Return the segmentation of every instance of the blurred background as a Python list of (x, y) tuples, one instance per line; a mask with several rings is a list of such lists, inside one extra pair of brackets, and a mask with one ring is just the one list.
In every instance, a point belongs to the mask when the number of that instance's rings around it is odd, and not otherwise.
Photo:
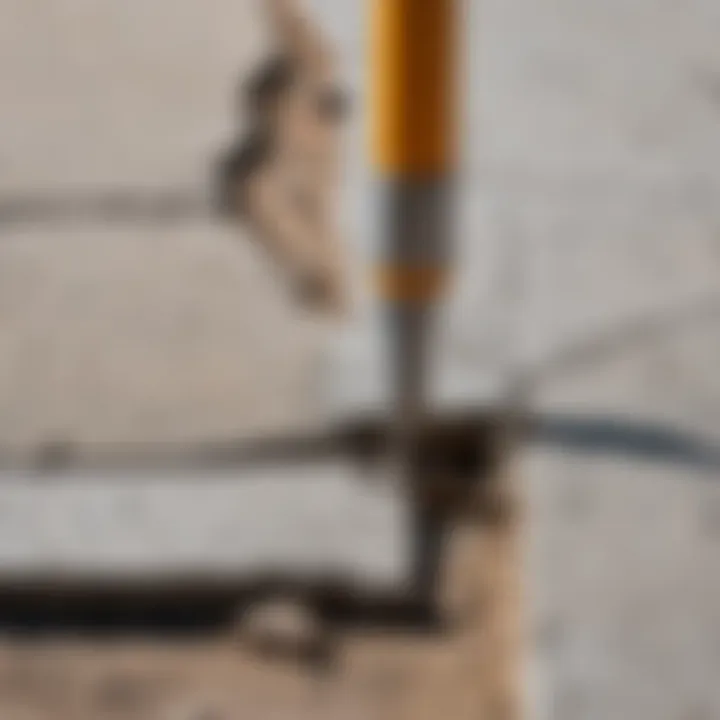
[[(720, 22), (720, 5), (709, 0), (465, 0), (464, 159), (458, 179), (456, 281), (436, 340), (443, 396), (493, 406), (512, 397), (535, 421), (533, 434), (515, 451), (523, 500), (524, 660), (517, 666), (530, 717), (708, 719), (720, 716), (720, 382)], [(373, 251), (372, 192), (364, 142), (364, 5), (360, 0), (312, 0), (306, 7), (337, 45), (342, 77), (356, 98), (346, 138), (343, 219), (360, 300), (358, 314), (348, 323), (324, 321), (294, 304), (246, 229), (220, 222), (209, 209), (209, 173), (218, 150), (232, 134), (236, 81), (267, 54), (270, 41), (256, 0), (148, 1), (0, 0), (0, 462), (5, 468), (0, 544), (7, 565), (20, 556), (50, 557), (41, 531), (27, 531), (32, 508), (14, 469), (54, 453), (141, 443), (198, 444), (327, 430), (327, 407), (363, 385), (376, 326), (364, 301), (364, 268)], [(57, 681), (58, 650), (6, 640), (0, 649), (0, 717), (51, 718), (37, 690)], [(235, 671), (218, 669), (219, 685), (166, 717), (217, 719), (243, 716)], [(146, 649), (104, 661), (142, 681), (153, 673), (180, 687), (194, 670), (176, 670), (166, 650)], [(187, 662), (193, 667), (233, 667), (224, 649)], [(123, 717), (159, 717), (144, 700), (128, 701)], [(13, 673), (32, 678), (24, 695), (11, 689)], [(349, 718), (360, 700), (345, 705)]]

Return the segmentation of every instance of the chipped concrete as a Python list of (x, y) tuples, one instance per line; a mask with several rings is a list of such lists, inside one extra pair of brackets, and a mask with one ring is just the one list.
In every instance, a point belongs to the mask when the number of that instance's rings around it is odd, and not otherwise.
[[(718, 471), (715, 456), (718, 410), (718, 197), (720, 192), (717, 84), (720, 20), (713, 0), (596, 0), (580, 3), (569, 0), (467, 2), (470, 45), (468, 156), (461, 183), (461, 269), (443, 330), (443, 348), (453, 348), (450, 378), (464, 377), (457, 394), (503, 389), (508, 359), (535, 379), (531, 402), (546, 419), (538, 443), (521, 452), (529, 504), (529, 596), (533, 647), (528, 684), (538, 716), (624, 718), (714, 717), (720, 712), (718, 639)], [(239, 386), (253, 376), (238, 327), (258, 318), (241, 290), (265, 275), (243, 270), (228, 237), (196, 227), (153, 235), (143, 248), (136, 230), (60, 234), (49, 228), (2, 229), (1, 264), (9, 278), (1, 283), (3, 317), (2, 396), (12, 401), (0, 419), (3, 435), (21, 443), (56, 434), (184, 437), (200, 432), (234, 435), (254, 410)], [(39, 4), (5, 3), (0, 31), (2, 97), (0, 160), (2, 192), (111, 183), (193, 185), (204, 171), (208, 152), (225, 133), (230, 82), (248, 48), (236, 36), (251, 4), (218, 2), (147, 5), (145, 23), (136, 22), (137, 9), (113, 4), (91, 13), (100, 54), (72, 38), (85, 5), (67, 2), (53, 14)], [(367, 181), (359, 120), (348, 140), (350, 176), (346, 215), (360, 259), (371, 252)], [(313, 5), (341, 43), (348, 76), (358, 89), (362, 79), (361, 2), (314, 0)], [(168, 350), (179, 302), (201, 315), (200, 330)], [(116, 367), (145, 368), (147, 375), (110, 370), (110, 360), (97, 359), (100, 378), (89, 372), (91, 351), (99, 358), (111, 346)], [(297, 357), (281, 344), (279, 377), (294, 376)], [(368, 353), (365, 335), (349, 332), (347, 342)], [(16, 28), (31, 27), (41, 42), (26, 43)], [(80, 310), (97, 318), (74, 326), (70, 321)], [(103, 270), (104, 242), (114, 260)], [(284, 309), (285, 329), (299, 327)], [(339, 353), (355, 362), (358, 349)], [(161, 359), (152, 361), (151, 339)]]

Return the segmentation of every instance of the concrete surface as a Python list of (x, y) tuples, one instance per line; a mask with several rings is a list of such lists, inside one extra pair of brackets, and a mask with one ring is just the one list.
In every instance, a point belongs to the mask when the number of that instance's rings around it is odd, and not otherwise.
[(97, 473), (56, 473), (50, 476), (6, 472), (2, 479), (2, 522), (0, 526), (0, 569), (3, 582), (101, 583), (126, 581), (141, 586), (161, 587), (180, 582), (192, 588), (203, 582), (218, 584), (273, 578), (302, 582), (335, 581), (382, 591), (399, 590), (407, 578), (404, 506), (396, 492), (370, 481), (351, 464), (337, 459), (301, 464), (269, 463), (245, 470), (240, 476), (237, 470), (176, 471), (168, 473), (111, 473), (99, 478)]
[[(0, 198), (0, 450), (19, 454), (55, 442), (172, 441), (238, 437), (307, 426), (319, 362), (316, 356), (324, 328), (295, 309), (273, 271), (242, 230), (226, 227), (209, 217), (204, 202), (214, 161), (221, 147), (232, 139), (236, 83), (267, 48), (255, 2), (150, 3), (136, 9), (113, 1), (99, 5), (73, 0), (58, 4), (5, 1), (0, 8)], [(109, 198), (111, 219), (103, 218)], [(153, 216), (153, 206), (166, 220)]]
[[(713, 2), (573, 2), (569, 0), (500, 2), (466, 2), (469, 48), (466, 144), (468, 155), (459, 183), (460, 232), (458, 284), (441, 321), (436, 400), (451, 403), (474, 398), (495, 401), (522, 379), (522, 401), (543, 420), (536, 442), (521, 450), (521, 477), (527, 488), (528, 542), (527, 586), (531, 650), (527, 670), (529, 698), (535, 716), (553, 718), (711, 718), (720, 714), (718, 637), (720, 630), (720, 549), (717, 530), (720, 501), (720, 386), (715, 368), (720, 357), (719, 220), (720, 16)], [(341, 406), (384, 397), (377, 379), (383, 360), (368, 338), (376, 336), (380, 321), (369, 309), (364, 323), (337, 346)], [(359, 155), (356, 162), (353, 208), (359, 254), (371, 255), (371, 181)], [(360, 3), (314, 2), (339, 35), (360, 79), (361, 44), (350, 42), (351, 27), (359, 25)], [(355, 378), (374, 365), (359, 393)]]
[[(461, 272), (441, 330), (447, 381), (458, 397), (495, 395), (518, 370), (533, 380), (526, 399), (547, 419), (537, 443), (521, 452), (528, 497), (529, 608), (533, 650), (527, 676), (538, 718), (711, 718), (719, 715), (720, 633), (717, 431), (720, 412), (718, 299), (720, 14), (714, 0), (520, 0), (469, 2), (468, 160), (460, 182)], [(238, 330), (260, 317), (242, 291), (265, 275), (243, 270), (228, 237), (196, 227), (157, 233), (142, 247), (136, 229), (57, 233), (52, 227), (1, 230), (2, 357), (2, 435), (18, 445), (52, 437), (234, 435), (257, 411), (237, 385), (259, 387), (254, 367), (266, 368), (264, 352), (255, 366)], [(3, 3), (0, 66), (0, 188), (20, 192), (108, 183), (195, 185), (210, 150), (224, 133), (230, 81), (248, 48), (237, 36), (251, 5), (237, 2), (145, 4), (141, 23), (137, 7), (108, 3), (98, 9), (77, 1), (58, 4)], [(378, 376), (366, 368), (382, 363), (363, 339), (374, 335), (371, 309), (335, 348), (329, 398), (346, 402), (339, 390)], [(360, 258), (371, 253), (370, 198), (358, 121), (350, 134), (347, 220)], [(349, 79), (358, 87), (362, 79), (361, 2), (316, 0), (312, 3), (341, 43)], [(203, 330), (169, 348), (181, 300)], [(297, 355), (282, 341), (277, 377), (297, 377)], [(327, 399), (304, 399), (294, 417), (319, 417)], [(277, 311), (286, 329), (299, 327), (285, 309)], [(276, 349), (263, 316), (263, 342)], [(97, 319), (74, 324), (79, 309)], [(138, 367), (127, 376), (111, 367)], [(104, 252), (117, 254), (103, 270)], [(28, 27), (38, 42), (24, 41)]]

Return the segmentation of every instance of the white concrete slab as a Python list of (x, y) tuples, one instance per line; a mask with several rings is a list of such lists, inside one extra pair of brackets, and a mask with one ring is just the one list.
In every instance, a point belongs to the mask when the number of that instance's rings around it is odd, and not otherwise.
[(407, 578), (407, 542), (403, 502), (390, 489), (370, 480), (348, 462), (320, 461), (301, 464), (272, 464), (240, 471), (210, 471), (151, 473), (62, 473), (38, 475), (6, 472), (0, 475), (0, 582), (6, 586), (15, 582), (56, 582), (64, 588), (79, 582), (100, 586), (107, 580), (115, 584), (123, 581), (154, 586), (185, 581), (235, 584), (269, 577), (308, 582), (333, 580), (376, 591), (399, 590)]

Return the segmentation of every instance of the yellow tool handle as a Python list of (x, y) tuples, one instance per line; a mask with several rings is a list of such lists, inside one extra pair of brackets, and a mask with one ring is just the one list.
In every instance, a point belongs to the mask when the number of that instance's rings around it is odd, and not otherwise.
[(451, 170), (455, 161), (456, 125), (457, 40), (458, 22), (457, 11), (459, 0), (372, 0), (371, 33), (371, 144), (373, 160), (378, 170), (385, 175), (418, 178), (438, 176)]
[(440, 265), (411, 267), (400, 265), (386, 265), (378, 268), (375, 274), (376, 288), (380, 296), (389, 302), (411, 304), (423, 304), (437, 300), (443, 294), (448, 282), (448, 272)]

